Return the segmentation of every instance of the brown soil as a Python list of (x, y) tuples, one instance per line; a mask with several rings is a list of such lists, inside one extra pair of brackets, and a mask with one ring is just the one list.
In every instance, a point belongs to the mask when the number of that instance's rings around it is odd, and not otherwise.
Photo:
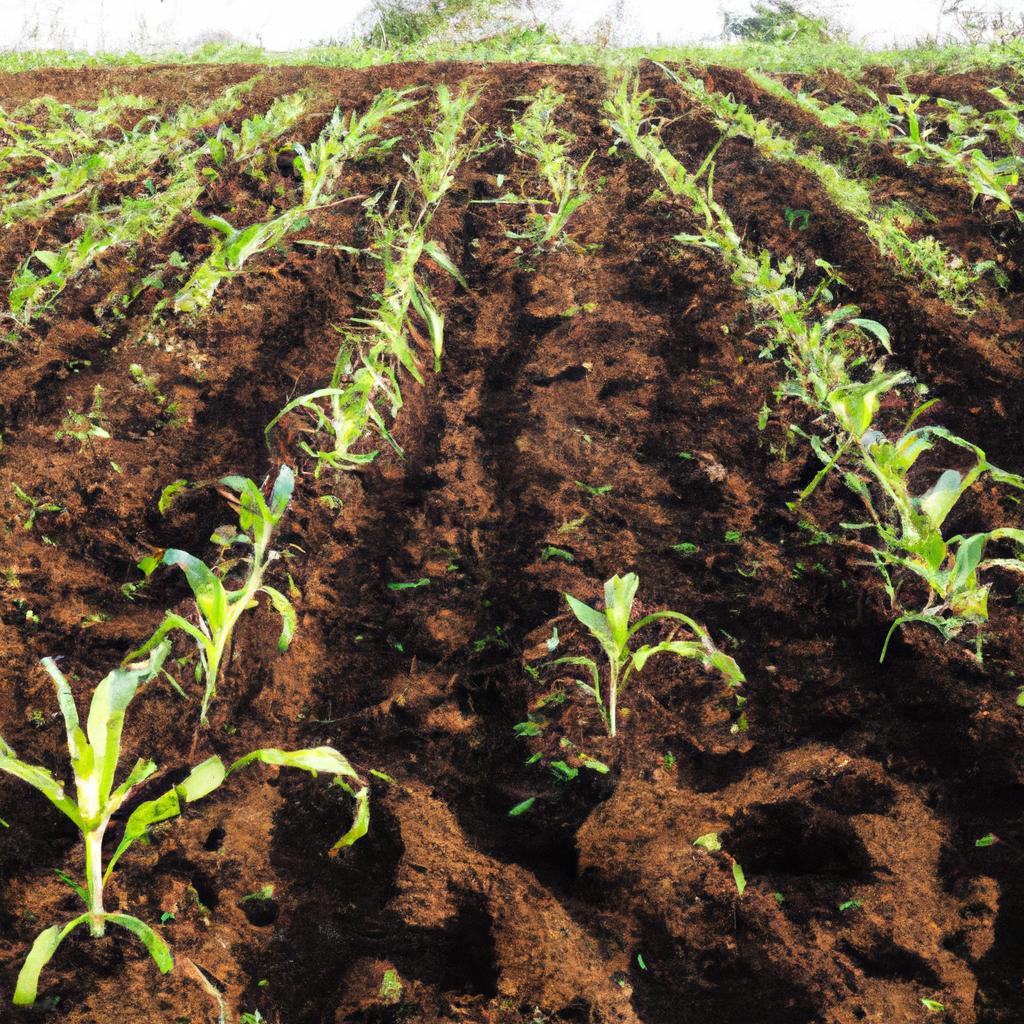
[[(658, 183), (640, 163), (611, 155), (600, 108), (608, 85), (598, 69), (549, 66), (399, 65), (364, 71), (270, 68), (236, 120), (303, 85), (318, 97), (295, 136), (311, 142), (334, 106), (362, 107), (381, 87), (470, 80), (484, 88), (474, 116), (492, 128), (507, 127), (525, 94), (549, 82), (571, 97), (562, 114), (591, 163), (595, 194), (570, 224), (573, 244), (523, 265), (505, 231), (523, 226), (516, 207), (472, 202), (533, 181), (501, 145), (466, 166), (430, 229), (467, 275), (468, 291), (432, 272), (431, 287), (447, 318), (444, 370), (420, 387), (407, 380), (392, 451), (361, 472), (315, 481), (307, 464), (279, 538), (300, 596), (297, 640), (279, 656), (274, 615), (264, 608), (243, 618), (210, 729), (195, 736), (196, 707), (157, 682), (131, 707), (124, 762), (151, 756), (163, 766), (145, 798), (214, 751), (229, 759), (258, 746), (335, 745), (374, 778), (371, 833), (336, 860), (325, 855), (350, 813), (342, 791), (297, 774), (253, 769), (131, 850), (112, 879), (109, 902), (160, 926), (178, 961), (165, 978), (125, 936), (71, 938), (41, 977), (51, 1019), (70, 1022), (217, 1021), (218, 1002), (280, 1024), (427, 1022), (649, 1024), (890, 1024), (938, 1019), (957, 1024), (1015, 1024), (1024, 1018), (1024, 760), (1019, 685), (1024, 617), (1010, 577), (996, 583), (983, 670), (960, 645), (908, 629), (877, 664), (890, 616), (882, 586), (854, 549), (817, 543), (807, 520), (832, 533), (858, 511), (835, 482), (795, 513), (786, 505), (816, 470), (811, 455), (785, 438), (801, 411), (782, 405), (760, 431), (757, 411), (772, 398), (783, 368), (767, 359), (749, 307), (713, 254), (671, 242), (694, 224), (684, 209), (647, 201)], [(142, 555), (171, 544), (210, 558), (209, 534), (230, 516), (214, 490), (191, 491), (163, 518), (155, 501), (168, 482), (239, 473), (262, 479), (297, 451), (294, 424), (265, 447), (262, 428), (288, 398), (328, 380), (341, 325), (380, 283), (367, 263), (337, 250), (299, 246), (259, 257), (248, 273), (224, 285), (206, 315), (151, 327), (154, 294), (144, 293), (125, 319), (97, 318), (94, 306), (176, 250), (192, 261), (207, 252), (207, 231), (189, 220), (126, 259), (111, 254), (5, 355), (0, 380), (0, 568), (4, 569), (0, 733), (24, 757), (65, 775), (64, 735), (39, 657), (59, 655), (82, 703), (94, 684), (189, 594), (179, 574), (163, 571), (131, 601), (122, 593)], [(961, 195), (878, 159), (879, 191), (931, 202), (937, 236), (965, 252), (1001, 255), (1014, 287), (968, 321), (893, 275), (860, 231), (807, 175), (776, 166), (734, 139), (719, 150), (715, 192), (749, 243), (841, 266), (852, 301), (891, 329), (898, 358), (943, 399), (933, 415), (1018, 472), (1023, 444), (1021, 241), (974, 213)], [(590, 650), (560, 596), (566, 590), (593, 602), (609, 575), (637, 571), (643, 609), (677, 608), (705, 623), (747, 672), (749, 732), (739, 732), (719, 684), (689, 662), (655, 658), (629, 691), (620, 737), (608, 740), (593, 709), (542, 662), (554, 626), (566, 654)], [(78, 839), (54, 809), (15, 780), (0, 781), (0, 947), (3, 1020), (39, 1019), (5, 1003), (35, 933), (79, 911), (52, 869), (80, 872)], [(46, 92), (82, 104), (113, 87), (196, 104), (258, 69), (233, 67), (0, 75), (4, 105)], [(665, 140), (692, 167), (718, 137), (710, 121), (650, 67), (644, 75), (676, 118)], [(200, 203), (239, 222), (261, 216), (282, 178), (223, 174)], [(27, 252), (74, 236), (75, 213), (0, 236), (0, 265), (7, 276)], [(361, 212), (351, 203), (316, 213), (303, 238), (364, 245)], [(54, 441), (68, 410), (86, 411), (99, 384), (111, 440)], [(954, 531), (1022, 520), (1021, 511), (987, 487), (956, 517)], [(376, 192), (402, 171), (399, 153), (351, 172), (353, 193)], [(63, 505), (28, 530), (10, 484)], [(570, 699), (544, 708), (544, 734), (523, 740), (512, 729), (560, 686)], [(131, 377), (131, 363), (156, 376), (173, 417)], [(808, 231), (787, 227), (785, 206), (812, 210)], [(419, 112), (403, 121), (403, 148), (424, 130)], [(779, 112), (755, 89), (741, 98), (769, 117)], [(695, 849), (694, 838), (718, 831), (723, 851)], [(400, 1001), (380, 994), (387, 970), (401, 981)], [(707, 80), (734, 90), (733, 71), (711, 68)], [(560, 782), (549, 763), (560, 758), (580, 774)], [(397, 592), (386, 584), (424, 577), (431, 585)], [(583, 766), (582, 753), (611, 767), (604, 775)], [(921, 998), (942, 1001), (946, 1015), (928, 1015)], [(733, 858), (749, 884), (738, 894)], [(552, 544), (573, 558), (541, 557)]]

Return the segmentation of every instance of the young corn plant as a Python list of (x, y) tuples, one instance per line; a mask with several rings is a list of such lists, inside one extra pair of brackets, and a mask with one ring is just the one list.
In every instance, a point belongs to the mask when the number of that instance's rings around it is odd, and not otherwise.
[(779, 134), (773, 126), (756, 118), (746, 107), (729, 96), (707, 91), (703, 81), (690, 75), (682, 75), (664, 65), (659, 65), (671, 79), (712, 113), (721, 129), (730, 135), (749, 139), (757, 149), (773, 160), (794, 163), (814, 175), (837, 206), (859, 221), (879, 252), (893, 261), (901, 276), (920, 282), (963, 315), (970, 315), (979, 299), (974, 288), (987, 265), (970, 266), (932, 237), (912, 239), (906, 231), (914, 222), (914, 216), (896, 203), (876, 208), (867, 186), (847, 175), (816, 152), (799, 150), (793, 141)]
[[(641, 671), (652, 656), (661, 652), (701, 661), (705, 668), (718, 670), (731, 689), (741, 686), (746, 680), (735, 660), (715, 646), (707, 630), (688, 616), (674, 611), (659, 611), (643, 617), (630, 626), (639, 579), (634, 572), (621, 577), (616, 574), (604, 584), (605, 608), (600, 611), (566, 593), (565, 598), (574, 615), (584, 625), (601, 647), (606, 659), (607, 681), (602, 684), (600, 667), (590, 657), (562, 657), (551, 664), (579, 666), (589, 669), (592, 682), (576, 681), (581, 689), (594, 699), (609, 736), (616, 737), (619, 699), (634, 671)], [(692, 638), (667, 640), (635, 647), (630, 645), (638, 632), (659, 621), (680, 622), (687, 628)]]
[[(212, 158), (211, 138), (180, 156), (171, 176), (162, 189), (137, 197), (126, 197), (118, 207), (90, 213), (81, 234), (57, 250), (36, 250), (17, 270), (8, 299), (11, 316), (20, 325), (27, 325), (33, 317), (50, 308), (69, 283), (112, 248), (133, 245), (145, 239), (163, 234), (180, 215), (193, 207), (205, 191), (210, 176), (202, 170), (217, 172), (203, 163)], [(36, 264), (41, 265), (49, 273), (37, 274)]]
[(578, 168), (568, 155), (576, 141), (575, 135), (555, 124), (555, 113), (565, 100), (565, 96), (546, 85), (535, 96), (518, 97), (530, 101), (523, 114), (512, 123), (511, 134), (499, 133), (499, 138), (511, 147), (520, 157), (536, 163), (537, 171), (550, 192), (550, 198), (501, 199), (497, 202), (515, 201), (528, 205), (527, 228), (524, 232), (507, 232), (510, 238), (530, 241), (537, 251), (562, 239), (571, 216), (591, 197), (584, 191), (587, 172), (593, 153)]
[[(923, 159), (938, 163), (965, 179), (972, 189), (972, 203), (983, 196), (994, 201), (997, 210), (1012, 212), (1020, 220), (1024, 220), (1024, 211), (1016, 209), (1009, 190), (1018, 186), (1024, 161), (1017, 151), (1024, 139), (1024, 130), (1019, 119), (1024, 105), (1014, 104), (1002, 90), (989, 90), (1001, 98), (1002, 108), (991, 115), (981, 115), (971, 107), (939, 100), (948, 115), (945, 133), (941, 136), (919, 111), (930, 97), (905, 93), (887, 96), (891, 127), (890, 144), (900, 158), (910, 166)], [(1011, 147), (1009, 154), (991, 158), (984, 149), (994, 134)]]
[[(386, 154), (399, 140), (398, 136), (381, 141), (378, 132), (383, 122), (415, 106), (416, 102), (407, 98), (411, 90), (395, 91), (387, 88), (376, 97), (364, 114), (353, 112), (344, 117), (337, 109), (316, 142), (307, 149), (296, 144), (297, 166), (302, 184), (301, 197), (297, 203), (270, 220), (238, 229), (222, 217), (194, 213), (195, 219), (213, 231), (213, 250), (173, 298), (175, 311), (193, 312), (208, 306), (221, 282), (239, 274), (249, 259), (277, 245), (307, 219), (314, 211), (335, 201), (344, 165), (348, 162)], [(246, 142), (244, 125), (240, 144), (242, 153), (250, 152), (255, 141), (251, 138)]]
[[(1002, 527), (973, 535), (944, 537), (941, 527), (964, 495), (983, 477), (1024, 491), (1024, 478), (991, 465), (982, 449), (937, 424), (911, 428), (915, 420), (934, 402), (918, 407), (901, 433), (892, 440), (873, 425), (882, 396), (906, 378), (905, 373), (879, 374), (866, 383), (849, 383), (832, 391), (827, 401), (841, 430), (836, 432), (834, 451), (828, 451), (819, 439), (814, 451), (827, 462), (805, 494), (809, 493), (832, 467), (841, 468), (846, 485), (861, 498), (871, 518), (867, 524), (846, 524), (851, 529), (874, 529), (881, 543), (870, 554), (883, 576), (893, 609), (898, 612), (883, 645), (880, 660), (884, 660), (892, 636), (902, 625), (915, 622), (933, 626), (946, 640), (959, 635), (966, 625), (982, 626), (988, 618), (987, 602), (990, 585), (982, 581), (982, 573), (997, 567), (1024, 575), (1024, 561), (1020, 557), (984, 559), (985, 549), (991, 541), (1009, 541), (1024, 549), (1024, 530)], [(911, 480), (911, 471), (920, 457), (933, 449), (939, 440), (971, 453), (975, 464), (965, 472), (954, 469), (943, 470), (929, 487), (919, 492)], [(913, 584), (925, 584), (927, 596), (922, 608), (900, 613), (903, 603), (898, 592), (901, 577)], [(852, 448), (857, 459), (844, 462), (843, 455)]]
[[(290, 502), (294, 486), (294, 474), (285, 464), (277, 476), (268, 501), (253, 480), (239, 477), (227, 477), (218, 482), (238, 494), (238, 527), (218, 531), (212, 538), (222, 549), (239, 548), (246, 553), (233, 558), (223, 559), (213, 569), (191, 554), (178, 549), (167, 549), (158, 563), (179, 567), (184, 573), (195, 600), (195, 622), (170, 610), (152, 637), (126, 657), (125, 662), (133, 661), (159, 646), (171, 632), (181, 630), (195, 642), (199, 658), (195, 677), (205, 683), (200, 715), (201, 724), (208, 725), (208, 708), (215, 696), (222, 665), (237, 623), (243, 613), (256, 605), (261, 594), (268, 598), (283, 623), (278, 645), (280, 651), (287, 650), (294, 635), (296, 620), (295, 609), (286, 596), (264, 581), (269, 567), (282, 556), (270, 546), (273, 536)], [(241, 575), (241, 585), (230, 590), (223, 581), (230, 574)], [(171, 485), (160, 504), (165, 504), (178, 485)]]
[(444, 339), (444, 318), (418, 268), (422, 257), (426, 257), (465, 287), (465, 280), (440, 244), (425, 237), (435, 211), (453, 186), (458, 167), (477, 152), (481, 130), (467, 132), (467, 120), (477, 96), (464, 89), (454, 95), (443, 84), (437, 90), (438, 119), (415, 156), (402, 154), (409, 168), (405, 181), (406, 204), (399, 203), (397, 186), (383, 212), (370, 212), (376, 238), (366, 254), (382, 266), (383, 284), (372, 305), (339, 332), (343, 335), (329, 385), (293, 399), (266, 425), (267, 438), (284, 418), (299, 410), (312, 419), (311, 433), (327, 435), (331, 445), (315, 447), (302, 440), (299, 449), (316, 460), (316, 476), (326, 468), (349, 471), (371, 462), (379, 452), (353, 451), (369, 429), (374, 429), (400, 453), (388, 426), (403, 405), (398, 373), (402, 367), (420, 384), (424, 379), (412, 344), (421, 339), (412, 319), (414, 312), (425, 325), (436, 372), (440, 370)]
[(173, 957), (166, 943), (154, 928), (131, 914), (105, 909), (104, 890), (118, 861), (135, 842), (145, 837), (153, 826), (182, 814), (186, 806), (208, 796), (236, 773), (256, 761), (330, 775), (354, 797), (356, 806), (352, 827), (330, 848), (332, 854), (362, 838), (369, 826), (368, 789), (346, 758), (330, 746), (289, 751), (272, 748), (256, 749), (228, 765), (215, 755), (196, 765), (183, 780), (156, 797), (137, 804), (127, 818), (116, 849), (104, 865), (103, 845), (113, 818), (158, 770), (156, 762), (141, 757), (118, 784), (117, 779), (126, 711), (142, 687), (157, 675), (170, 647), (166, 641), (158, 645), (145, 661), (120, 668), (107, 675), (95, 689), (84, 728), (68, 681), (50, 657), (42, 662), (56, 689), (58, 705), (65, 723), (70, 766), (75, 786), (74, 798), (49, 770), (18, 758), (14, 750), (0, 737), (0, 770), (28, 783), (60, 810), (79, 830), (84, 844), (84, 876), (81, 884), (60, 874), (85, 904), (85, 911), (64, 923), (50, 926), (38, 934), (18, 975), (13, 1001), (17, 1005), (32, 1005), (36, 1000), (40, 973), (72, 932), (85, 925), (93, 937), (103, 937), (109, 924), (129, 932), (141, 941), (163, 974), (173, 969)]
[[(864, 503), (872, 521), (849, 528), (874, 530), (879, 543), (869, 547), (872, 560), (882, 574), (896, 616), (881, 652), (884, 659), (890, 638), (901, 625), (918, 621), (938, 629), (946, 639), (958, 635), (967, 624), (980, 628), (988, 618), (987, 601), (989, 586), (980, 575), (996, 567), (1024, 573), (1024, 558), (983, 558), (990, 542), (1024, 543), (1024, 531), (1003, 527), (968, 536), (944, 537), (941, 527), (958, 502), (981, 477), (1024, 490), (1024, 478), (991, 465), (981, 448), (938, 425), (912, 426), (933, 401), (918, 409), (895, 439), (878, 429), (875, 422), (883, 395), (910, 381), (907, 372), (884, 370), (884, 360), (871, 359), (871, 342), (876, 341), (891, 356), (889, 334), (881, 324), (860, 317), (856, 306), (839, 306), (822, 316), (821, 306), (833, 302), (832, 286), (843, 281), (824, 261), (817, 261), (827, 275), (810, 296), (803, 296), (789, 280), (795, 269), (791, 260), (775, 266), (767, 250), (754, 257), (745, 247), (727, 213), (713, 200), (713, 151), (692, 176), (661, 143), (647, 94), (623, 79), (613, 99), (606, 104), (609, 124), (634, 153), (659, 173), (673, 195), (689, 199), (703, 224), (699, 234), (675, 236), (679, 242), (717, 249), (762, 317), (762, 324), (774, 337), (765, 354), (780, 350), (789, 373), (778, 394), (804, 402), (824, 427), (824, 436), (808, 438), (824, 467), (798, 498), (804, 501), (830, 471), (841, 472), (845, 483)], [(967, 471), (944, 469), (926, 491), (917, 490), (910, 473), (918, 459), (942, 442), (972, 453), (975, 464)], [(906, 598), (899, 590), (908, 581)]]
[[(48, 187), (14, 202), (5, 203), (0, 211), (0, 224), (9, 224), (50, 214), (94, 192), (100, 179), (110, 182), (128, 182), (164, 159), (170, 163), (191, 146), (194, 134), (236, 110), (258, 80), (258, 76), (232, 87), (205, 108), (198, 111), (187, 105), (179, 108), (169, 120), (162, 122), (152, 116), (145, 117), (120, 140), (97, 146), (97, 152), (90, 152), (64, 163), (53, 162), (47, 167)], [(267, 115), (279, 116), (282, 109), (294, 113), (293, 121), (301, 111), (293, 111), (300, 94), (275, 100)], [(243, 122), (243, 133), (248, 124), (262, 122), (262, 116)], [(217, 135), (230, 130), (222, 126)], [(286, 131), (287, 125), (280, 125), (280, 132)]]
[(75, 108), (48, 97), (41, 97), (9, 114), (0, 106), (0, 172), (17, 171), (20, 164), (28, 164), (31, 168), (28, 178), (30, 182), (39, 180), (40, 176), (52, 177), (65, 160), (73, 160), (110, 145), (105, 133), (115, 126), (124, 113), (148, 110), (154, 105), (152, 100), (137, 95), (115, 93), (105, 95), (94, 109)]

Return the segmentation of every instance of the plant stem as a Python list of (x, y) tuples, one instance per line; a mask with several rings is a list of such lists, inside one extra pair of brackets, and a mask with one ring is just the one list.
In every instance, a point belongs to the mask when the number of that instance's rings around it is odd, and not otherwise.
[(89, 896), (89, 922), (90, 932), (93, 937), (102, 937), (105, 932), (105, 912), (103, 904), (103, 877), (102, 844), (108, 821), (104, 820), (100, 825), (84, 834), (85, 848), (86, 883)]
[(617, 708), (617, 703), (619, 667), (614, 661), (611, 665), (609, 693), (609, 712), (608, 716), (609, 734), (613, 739), (616, 735), (616, 728), (617, 720), (616, 716)]
[(201, 708), (200, 722), (204, 727), (209, 725), (207, 713), (209, 705), (216, 694), (216, 686), (223, 657), (228, 644), (232, 638), (235, 625), (242, 614), (254, 600), (260, 588), (265, 568), (264, 562), (266, 543), (254, 545), (253, 558), (253, 569), (243, 589), (232, 595), (223, 628), (212, 639), (213, 652), (208, 656), (206, 685)]

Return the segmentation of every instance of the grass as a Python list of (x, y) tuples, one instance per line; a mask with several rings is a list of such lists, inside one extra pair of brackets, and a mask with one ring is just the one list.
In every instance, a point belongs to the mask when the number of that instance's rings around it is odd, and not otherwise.
[(850, 42), (803, 38), (779, 43), (750, 41), (715, 46), (699, 45), (612, 48), (607, 46), (563, 42), (546, 31), (525, 30), (481, 40), (458, 43), (442, 40), (385, 48), (354, 42), (347, 45), (328, 45), (290, 51), (272, 51), (244, 44), (209, 44), (192, 51), (172, 51), (156, 54), (66, 51), (0, 51), (0, 70), (12, 72), (51, 67), (97, 67), (140, 66), (156, 61), (173, 64), (224, 64), (303, 65), (356, 68), (412, 61), (468, 61), (494, 63), (534, 61), (543, 63), (590, 64), (607, 67), (632, 67), (645, 58), (674, 62), (692, 61), (802, 73), (830, 67), (851, 74), (876, 63), (894, 67), (898, 74), (924, 69), (946, 72), (996, 66), (1024, 60), (1024, 43), (1018, 40), (1004, 43), (970, 44), (954, 41), (939, 45), (929, 39), (903, 49), (869, 50)]

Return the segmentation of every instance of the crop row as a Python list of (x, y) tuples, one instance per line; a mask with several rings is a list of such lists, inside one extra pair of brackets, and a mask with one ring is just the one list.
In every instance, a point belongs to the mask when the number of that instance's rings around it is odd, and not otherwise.
[[(800, 107), (828, 127), (843, 130), (866, 147), (879, 142), (887, 145), (909, 166), (921, 161), (936, 163), (962, 179), (971, 189), (973, 203), (981, 197), (991, 200), (996, 210), (1012, 212), (1018, 220), (1024, 220), (1024, 213), (1011, 197), (1010, 190), (1018, 186), (1024, 166), (1024, 104), (1014, 101), (999, 87), (988, 90), (1000, 103), (1000, 108), (983, 114), (970, 105), (939, 97), (933, 102), (945, 115), (944, 122), (935, 123), (922, 110), (932, 98), (906, 91), (887, 95), (884, 101), (869, 90), (864, 90), (874, 105), (861, 114), (838, 102), (826, 105), (807, 92), (792, 93), (776, 80), (758, 71), (748, 71), (750, 78), (771, 94)], [(1002, 152), (992, 151), (997, 144)]]
[(943, 299), (959, 312), (969, 315), (977, 298), (976, 286), (982, 274), (995, 268), (995, 263), (966, 264), (933, 237), (911, 238), (907, 231), (918, 219), (902, 204), (895, 203), (880, 207), (873, 202), (868, 187), (813, 150), (803, 150), (768, 123), (755, 117), (748, 108), (727, 95), (707, 90), (699, 78), (664, 67), (665, 72), (691, 97), (714, 114), (720, 126), (732, 136), (749, 139), (757, 150), (772, 160), (796, 165), (811, 173), (820, 183), (836, 206), (858, 221), (882, 255), (889, 258), (900, 275), (915, 281)]
[[(789, 372), (778, 397), (795, 399), (808, 408), (819, 432), (805, 436), (822, 467), (797, 499), (802, 503), (830, 473), (837, 473), (862, 504), (868, 521), (842, 525), (857, 536), (875, 536), (874, 545), (857, 540), (881, 575), (895, 615), (880, 656), (884, 659), (890, 637), (902, 624), (921, 623), (935, 628), (948, 640), (975, 626), (979, 659), (990, 585), (983, 577), (996, 568), (1024, 574), (1022, 557), (984, 557), (992, 541), (1024, 546), (1024, 530), (1004, 526), (969, 535), (943, 536), (943, 523), (964, 496), (981, 477), (1024, 491), (1024, 478), (991, 465), (982, 448), (940, 425), (913, 426), (936, 400), (912, 408), (900, 430), (885, 430), (878, 420), (882, 397), (912, 383), (909, 373), (885, 365), (892, 352), (889, 334), (882, 324), (862, 318), (854, 305), (834, 305), (834, 289), (844, 283), (833, 267), (818, 261), (825, 275), (809, 295), (790, 283), (796, 269), (791, 259), (777, 262), (768, 250), (750, 251), (713, 193), (714, 160), (719, 146), (730, 136), (728, 126), (701, 166), (691, 173), (664, 145), (651, 95), (623, 76), (615, 95), (606, 105), (609, 123), (624, 145), (657, 172), (673, 196), (687, 200), (698, 220), (698, 233), (677, 236), (677, 240), (717, 251), (760, 315), (770, 338), (766, 352), (779, 354)], [(945, 468), (924, 491), (916, 487), (915, 463), (940, 443), (968, 452), (973, 464), (966, 472)]]

